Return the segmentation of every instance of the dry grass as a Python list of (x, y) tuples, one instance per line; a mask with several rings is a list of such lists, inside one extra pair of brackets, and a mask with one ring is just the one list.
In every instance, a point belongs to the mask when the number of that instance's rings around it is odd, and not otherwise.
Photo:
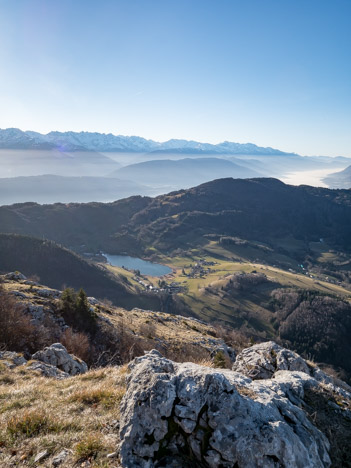
[(85, 388), (78, 390), (72, 394), (69, 398), (70, 402), (80, 403), (84, 405), (91, 406), (95, 406), (99, 405), (108, 408), (117, 407), (120, 403), (124, 393), (124, 389), (114, 389), (105, 383), (97, 387), (91, 388), (90, 385)]
[[(89, 342), (88, 337), (83, 333), (75, 333), (69, 329), (60, 336), (60, 340), (70, 352), (76, 355), (90, 364), (98, 366), (114, 365), (128, 362), (137, 356), (143, 355), (144, 351), (156, 348), (165, 356), (180, 362), (185, 361), (200, 362), (210, 360), (210, 348), (218, 347), (212, 342), (224, 340), (230, 345), (242, 336), (234, 336), (234, 332), (229, 333), (223, 326), (213, 326), (188, 318), (160, 312), (154, 312), (137, 309), (130, 311), (115, 307), (105, 302), (98, 305), (96, 309), (106, 322), (99, 321), (100, 333), (98, 338), (107, 348), (98, 353), (95, 343)], [(38, 298), (32, 288), (22, 282), (6, 281), (3, 286), (7, 292), (16, 291), (26, 295), (31, 303), (38, 306), (46, 306), (54, 311), (57, 306), (57, 300), (50, 298)], [(8, 345), (7, 349), (16, 351), (16, 347)], [(13, 296), (5, 295), (10, 300), (14, 301)], [(37, 346), (34, 351), (44, 346)], [(236, 350), (239, 346), (234, 346)]]
[(257, 393), (256, 395), (255, 391), (248, 387), (236, 385), (236, 389), (240, 394), (241, 395), (249, 398), (254, 400), (255, 399), (257, 398)]
[[(6, 429), (12, 440), (23, 436), (27, 438), (34, 437), (41, 434), (60, 432), (67, 430), (69, 430), (70, 426), (65, 425), (65, 423), (51, 416), (46, 412), (42, 410), (28, 410), (28, 409), (22, 412), (18, 412), (7, 420)], [(9, 411), (12, 409), (16, 409), (16, 407), (6, 409)]]
[(81, 460), (90, 460), (93, 466), (113, 466), (117, 463), (107, 459), (106, 455), (116, 450), (118, 439), (118, 432), (116, 428), (119, 418), (119, 405), (125, 391), (125, 378), (126, 368), (107, 368), (90, 371), (85, 374), (60, 381), (37, 376), (25, 367), (25, 365), (12, 370), (0, 369), (0, 466), (4, 468), (12, 466), (34, 466), (34, 458), (40, 451), (47, 450), (49, 455), (40, 465), (44, 467), (52, 467), (52, 458), (63, 449), (68, 449), (70, 453), (61, 468), (73, 467)]
[(195, 363), (201, 366), (207, 367), (214, 368), (213, 360), (211, 359), (200, 359)]
[(75, 454), (79, 460), (84, 460), (93, 458), (95, 459), (99, 453), (105, 449), (104, 445), (101, 439), (101, 434), (89, 434), (84, 438), (77, 443), (75, 447)]

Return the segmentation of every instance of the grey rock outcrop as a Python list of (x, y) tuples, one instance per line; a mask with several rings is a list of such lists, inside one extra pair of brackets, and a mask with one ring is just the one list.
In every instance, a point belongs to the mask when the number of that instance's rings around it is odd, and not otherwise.
[(46, 315), (44, 311), (44, 307), (42, 305), (38, 305), (29, 303), (26, 304), (26, 309), (32, 318), (35, 323), (38, 323), (43, 321)]
[(49, 451), (47, 450), (41, 451), (43, 452), (38, 453), (34, 459), (34, 463), (40, 463), (46, 458), (49, 456)]
[(162, 357), (158, 351), (154, 350), (135, 360), (130, 365), (130, 373), (127, 378), (127, 391), (121, 403), (120, 438), (120, 454), (122, 466), (129, 468), (149, 468), (165, 466), (182, 467), (256, 467), (273, 468), (281, 467), (314, 468), (330, 466), (329, 443), (325, 435), (312, 424), (301, 407), (305, 390), (319, 385), (317, 381), (305, 372), (284, 370), (276, 371), (274, 379), (252, 381), (249, 377), (230, 370), (220, 370), (189, 363), (176, 363)]
[(42, 362), (56, 367), (66, 373), (70, 375), (74, 375), (81, 374), (87, 372), (88, 368), (86, 363), (78, 358), (68, 353), (65, 347), (60, 343), (55, 343), (48, 347), (43, 350), (39, 351), (32, 355), (32, 359), (42, 361)]
[(334, 379), (325, 373), (314, 364), (306, 362), (301, 356), (294, 352), (279, 345), (272, 341), (257, 344), (243, 350), (237, 355), (235, 363), (233, 365), (232, 370), (238, 372), (247, 376), (254, 380), (274, 378), (277, 372), (282, 370), (297, 371), (303, 372), (312, 377), (318, 382), (322, 384), (333, 392), (348, 398), (350, 397), (351, 387), (344, 382), (339, 382), (343, 387), (336, 385)]
[(7, 367), (11, 369), (25, 364), (27, 363), (27, 360), (24, 358), (22, 354), (10, 351), (0, 351), (0, 358)]
[[(33, 360), (29, 362), (19, 353), (8, 351), (0, 351), (0, 357), (1, 363), (5, 365), (8, 369), (13, 369), (19, 366), (26, 366), (26, 369), (40, 374), (45, 377), (49, 377), (61, 380), (70, 377), (70, 374), (60, 369), (55, 365), (44, 362), (41, 360)], [(38, 353), (35, 353), (33, 356), (38, 359), (36, 356)], [(43, 354), (43, 350), (38, 352)], [(73, 355), (73, 359), (76, 359)]]
[(38, 296), (46, 298), (57, 298), (61, 296), (61, 291), (52, 289), (44, 288), (39, 288), (35, 290), (35, 292)]
[(236, 358), (236, 360), (232, 368), (234, 371), (239, 372), (253, 379), (267, 379), (272, 378), (275, 373), (280, 370), (301, 371), (310, 375), (310, 369), (305, 360), (295, 353), (294, 352), (280, 346), (272, 341), (257, 344), (243, 350)]
[(18, 281), (22, 281), (27, 280), (27, 277), (21, 273), (17, 271), (15, 272), (10, 272), (8, 273), (4, 276), (5, 278), (6, 279)]
[(55, 378), (56, 379), (61, 380), (69, 377), (71, 376), (67, 373), (61, 370), (57, 367), (56, 366), (39, 361), (33, 361), (27, 368), (27, 370), (35, 371), (45, 377)]

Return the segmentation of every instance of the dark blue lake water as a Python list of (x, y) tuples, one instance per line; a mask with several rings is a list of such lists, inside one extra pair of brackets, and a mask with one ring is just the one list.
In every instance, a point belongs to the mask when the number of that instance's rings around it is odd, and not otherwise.
[(138, 258), (122, 255), (112, 255), (103, 253), (103, 255), (111, 265), (120, 267), (124, 267), (130, 270), (139, 270), (142, 275), (158, 276), (162, 276), (172, 272), (172, 269), (167, 266), (155, 263)]

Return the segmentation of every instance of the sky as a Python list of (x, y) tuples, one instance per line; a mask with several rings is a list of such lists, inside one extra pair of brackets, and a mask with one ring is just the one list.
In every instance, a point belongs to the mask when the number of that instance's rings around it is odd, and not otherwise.
[(223, 141), (248, 142), (306, 155), (351, 156), (351, 0), (0, 0), (0, 128), (14, 127), (46, 133), (53, 130), (92, 131), (125, 135), (135, 135), (160, 141), (176, 138), (215, 143)]

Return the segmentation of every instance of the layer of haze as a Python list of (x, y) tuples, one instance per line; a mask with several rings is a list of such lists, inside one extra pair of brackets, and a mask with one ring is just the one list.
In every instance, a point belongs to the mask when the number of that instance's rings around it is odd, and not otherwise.
[(127, 135), (137, 135), (161, 141), (173, 138), (191, 139), (214, 143), (225, 140), (254, 143), (296, 153), (351, 156), (351, 2), (347, 0), (328, 1), (324, 0), (247, 0), (191, 0), (166, 1), (162, 0), (57, 0), (0, 0), (0, 128), (16, 127), (44, 132), (53, 130), (96, 131)]

